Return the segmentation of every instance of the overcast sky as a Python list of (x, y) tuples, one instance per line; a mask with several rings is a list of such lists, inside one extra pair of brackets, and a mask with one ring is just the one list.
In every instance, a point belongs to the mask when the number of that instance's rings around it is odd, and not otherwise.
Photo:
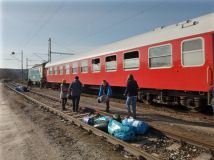
[[(209, 13), (214, 12), (214, 1), (212, 0), (158, 0), (40, 0), (21, 0), (0, 0), (0, 68), (20, 68), (20, 62), (16, 60), (5, 60), (15, 58), (20, 59), (20, 53), (22, 49), (24, 53), (24, 58), (28, 58), (31, 60), (40, 60), (38, 61), (30, 61), (31, 64), (39, 63), (41, 59), (47, 59), (48, 43), (48, 37), (52, 38), (52, 51), (74, 53), (78, 56), (85, 54), (83, 53), (89, 51), (94, 48), (152, 30), (157, 27), (173, 24), (185, 20), (201, 16)], [(64, 56), (53, 56), (55, 60), (67, 57)], [(17, 53), (14, 58), (9, 54), (13, 51)], [(32, 54), (36, 52), (39, 56)]]

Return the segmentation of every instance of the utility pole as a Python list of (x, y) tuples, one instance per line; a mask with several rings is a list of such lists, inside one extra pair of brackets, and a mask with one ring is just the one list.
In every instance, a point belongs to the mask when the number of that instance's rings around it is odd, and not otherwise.
[(26, 69), (28, 69), (28, 58), (26, 58)]
[(21, 50), (21, 56), (22, 68), (22, 84), (23, 82), (24, 77), (23, 68), (23, 50)]
[(48, 54), (48, 62), (51, 62), (51, 38), (49, 38), (49, 40), (47, 41), (49, 41)]
[[(49, 42), (48, 45), (48, 62), (51, 62), (52, 56), (51, 58), (52, 54), (65, 55), (74, 55), (74, 53), (70, 53), (56, 52), (52, 52), (51, 47), (51, 38), (49, 38), (48, 41)], [(36, 55), (35, 52), (34, 54)], [(37, 54), (37, 56), (38, 56), (38, 55)], [(40, 56), (40, 58), (41, 58), (41, 57)]]

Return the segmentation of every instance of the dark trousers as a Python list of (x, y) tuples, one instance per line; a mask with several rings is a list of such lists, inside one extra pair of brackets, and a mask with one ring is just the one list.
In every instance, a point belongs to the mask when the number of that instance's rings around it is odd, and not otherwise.
[(109, 100), (107, 100), (106, 103), (106, 112), (109, 112), (110, 104), (109, 105)]
[(73, 112), (78, 112), (79, 106), (80, 96), (72, 96), (73, 110)]
[(65, 106), (67, 102), (67, 98), (62, 98), (62, 109), (65, 109)]

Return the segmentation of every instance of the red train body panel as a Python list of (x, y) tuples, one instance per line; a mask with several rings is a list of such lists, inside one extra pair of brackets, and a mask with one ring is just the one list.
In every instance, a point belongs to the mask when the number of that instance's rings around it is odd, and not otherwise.
[[(137, 81), (138, 81), (140, 88), (146, 88), (165, 89), (174, 90), (197, 91), (208, 91), (212, 88), (213, 82), (213, 43), (212, 45), (213, 32), (208, 33), (186, 37), (178, 39), (148, 46), (144, 46), (139, 48), (136, 48), (115, 53), (111, 53), (103, 56), (95, 57), (86, 59), (89, 61), (88, 67), (88, 73), (80, 73), (80, 61), (75, 61), (78, 62), (78, 74), (65, 74), (65, 67), (63, 67), (63, 75), (51, 75), (47, 74), (47, 81), (52, 82), (61, 83), (62, 79), (66, 79), (67, 82), (71, 82), (74, 78), (74, 76), (78, 75), (83, 83), (87, 85), (100, 85), (101, 81), (105, 79), (113, 86), (125, 86), (126, 84), (127, 76), (132, 73)], [(198, 37), (203, 38), (205, 46), (205, 62), (202, 66), (194, 67), (183, 67), (181, 63), (181, 49), (180, 45), (182, 40), (194, 38)], [(173, 66), (169, 68), (152, 69), (148, 68), (148, 47), (163, 45), (161, 44), (172, 44), (173, 56)], [(123, 66), (123, 53), (134, 50), (138, 50), (140, 54), (140, 65), (139, 69), (135, 70), (128, 70), (124, 71)], [(105, 71), (105, 57), (109, 55), (113, 55), (115, 54), (117, 55), (117, 70), (108, 72)], [(92, 65), (91, 63), (93, 58), (100, 58), (101, 66), (101, 71), (97, 73), (92, 73)], [(61, 64), (56, 66), (59, 73), (59, 66), (66, 64)], [(70, 71), (72, 70), (70, 66)], [(69, 64), (72, 66), (72, 63)]]

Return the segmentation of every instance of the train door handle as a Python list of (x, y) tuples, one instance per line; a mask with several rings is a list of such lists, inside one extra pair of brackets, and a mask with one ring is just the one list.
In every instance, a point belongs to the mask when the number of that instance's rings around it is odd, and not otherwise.
[(212, 85), (213, 83), (213, 76), (212, 78), (213, 74), (211, 69), (208, 65), (207, 70), (207, 83), (208, 85)]

